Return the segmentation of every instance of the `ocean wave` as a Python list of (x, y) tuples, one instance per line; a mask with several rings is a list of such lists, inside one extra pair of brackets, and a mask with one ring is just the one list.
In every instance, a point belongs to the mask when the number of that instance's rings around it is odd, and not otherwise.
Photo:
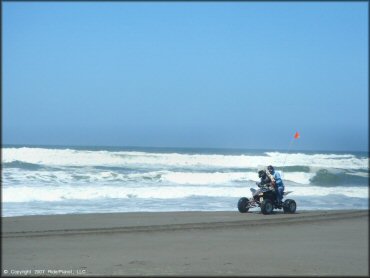
[[(4, 172), (4, 185), (17, 183), (20, 184), (53, 184), (57, 185), (70, 184), (104, 184), (108, 183), (117, 184), (160, 184), (164, 186), (169, 185), (236, 185), (260, 181), (256, 172), (188, 172), (166, 171), (156, 171), (132, 173), (121, 173), (114, 171), (97, 171), (93, 169), (86, 171), (86, 168), (72, 171), (42, 171), (24, 172), (19, 170), (7, 171)], [(282, 175), (284, 180), (302, 184), (309, 184), (311, 179), (314, 175), (314, 173), (289, 172)]]
[(2, 163), (2, 167), (5, 168), (17, 168), (25, 170), (38, 170), (44, 168), (43, 166), (38, 164), (33, 163), (23, 162), (18, 160), (14, 160), (10, 162), (6, 162)]
[(281, 173), (281, 176), (284, 182), (287, 183), (287, 181), (299, 184), (303, 184), (306, 185), (310, 184), (310, 180), (315, 176), (315, 173), (297, 172), (289, 172), (285, 173)]
[(277, 164), (272, 163), (270, 164), (275, 165), (280, 167), (283, 163), (283, 167), (288, 166), (305, 166), (317, 168), (326, 168), (349, 169), (369, 169), (368, 160), (368, 156), (366, 159), (365, 157), (359, 158), (352, 154), (315, 154), (295, 153), (291, 153), (269, 152), (265, 153), (270, 157), (272, 161), (277, 161)]
[[(262, 154), (250, 155), (243, 154), (237, 155), (207, 154), (156, 153), (129, 151), (108, 151), (61, 149), (53, 149), (21, 147), (23, 148), (3, 148), (3, 163), (11, 163), (17, 161), (25, 163), (48, 166), (105, 166), (139, 168), (143, 167), (150, 168), (161, 168), (168, 169), (172, 167), (181, 167), (189, 169), (204, 168), (251, 168), (255, 169), (269, 165), (273, 165), (277, 168), (287, 168), (289, 172), (290, 167), (305, 167), (327, 168), (350, 169), (368, 169), (368, 158), (359, 158), (352, 154), (315, 154), (293, 153), (267, 152)], [(300, 168), (306, 172), (307, 168)], [(293, 168), (292, 171), (297, 171)]]
[[(251, 194), (248, 187), (243, 188), (232, 187), (228, 186), (222, 187), (194, 186), (162, 187), (158, 186), (142, 187), (93, 186), (76, 186), (54, 187), (44, 187), (25, 186), (21, 187), (7, 187), (3, 188), (3, 202), (24, 202), (47, 201), (51, 202), (69, 200), (84, 200), (107, 199), (116, 199), (139, 198), (149, 199), (153, 198), (158, 199), (166, 199), (183, 198), (193, 196), (222, 197), (250, 197)], [(368, 198), (368, 188), (362, 187), (330, 187), (308, 186), (299, 186), (292, 188), (293, 192), (290, 196), (323, 196), (335, 194), (339, 194), (350, 197)]]
[(258, 178), (255, 172), (248, 172), (244, 173), (240, 172), (215, 172), (201, 173), (179, 172), (168, 172), (161, 176), (161, 180), (164, 182), (168, 182), (174, 184), (183, 184), (200, 185), (223, 184), (229, 184), (233, 182), (240, 182), (253, 181), (253, 180), (257, 181)]
[[(257, 170), (273, 164), (281, 174), (287, 191), (293, 191), (291, 197), (298, 200), (310, 200), (310, 206), (314, 206), (319, 199), (317, 206), (322, 207), (323, 202), (329, 206), (347, 202), (347, 198), (354, 200), (368, 200), (369, 178), (368, 157), (351, 154), (331, 154), (264, 152), (247, 153), (229, 152), (202, 152), (180, 153), (167, 151), (163, 152), (137, 151), (117, 149), (112, 150), (35, 148), (31, 147), (16, 148), (4, 147), (2, 155), (2, 201), (9, 210), (19, 209), (21, 214), (27, 213), (40, 205), (45, 212), (52, 207), (59, 213), (67, 210), (91, 212), (95, 207), (115, 211), (116, 207), (112, 207), (112, 203), (121, 204), (121, 208), (126, 208), (126, 204), (131, 204), (131, 211), (146, 210), (154, 199), (156, 203), (151, 206), (154, 211), (162, 209), (167, 210), (173, 207), (181, 209), (183, 204), (185, 209), (200, 209), (230, 206), (230, 209), (235, 209), (236, 200), (241, 197), (250, 197), (249, 187), (258, 188), (255, 184), (258, 179)], [(214, 200), (214, 206), (201, 203)], [(138, 204), (146, 204), (143, 208)]]
[(285, 173), (286, 172), (302, 172), (307, 173), (311, 172), (311, 167), (307, 166), (296, 165), (294, 166), (288, 166), (280, 167), (279, 169)]
[(362, 173), (357, 173), (335, 172), (330, 172), (329, 170), (325, 169), (321, 169), (311, 178), (310, 179), (310, 183), (312, 184), (324, 186), (341, 185), (368, 185), (369, 183), (369, 179), (368, 174)]
[(3, 181), (4, 185), (31, 184), (37, 184), (41, 186), (44, 184), (62, 185), (67, 184), (92, 184), (90, 185), (109, 183), (115, 184), (116, 183), (125, 183), (129, 182), (141, 184), (147, 182), (159, 182), (163, 173), (167, 173), (167, 171), (160, 171), (140, 173), (121, 173), (113, 171), (99, 171), (92, 169), (77, 169), (69, 170), (47, 171), (32, 171), (27, 172), (17, 169), (12, 169), (11, 171), (7, 170), (3, 172)]
[[(4, 203), (2, 209), (2, 217), (30, 215), (42, 215), (94, 213), (142, 212), (151, 212), (188, 211), (237, 211), (236, 205), (239, 197), (208, 197), (190, 196), (190, 197), (170, 199), (154, 199), (133, 198), (119, 199), (83, 200), (55, 201), (52, 206), (49, 201), (25, 202), (19, 203), (15, 202), (11, 203)], [(297, 203), (298, 211), (307, 210), (339, 210), (361, 209), (365, 210), (369, 208), (367, 198), (350, 197), (339, 194), (319, 196), (294, 196), (294, 199)], [(260, 211), (260, 207), (250, 209), (250, 211)]]
[[(231, 185), (238, 186), (249, 183), (259, 181), (257, 171), (237, 172), (202, 171), (198, 172), (174, 171), (165, 170), (155, 171), (140, 171), (122, 172), (118, 169), (112, 170), (108, 168), (103, 169), (89, 168), (73, 168), (52, 170), (30, 170), (24, 171), (18, 168), (11, 168), (3, 169), (3, 185), (32, 184), (52, 184), (56, 185), (73, 184), (106, 184), (110, 183), (115, 184), (134, 184), (141, 185), (160, 184), (164, 186), (171, 185)], [(349, 172), (341, 170), (334, 170), (318, 169), (313, 172), (280, 172), (285, 184), (293, 183), (306, 185), (310, 184), (324, 186), (357, 185), (368, 186), (368, 173), (364, 172)]]

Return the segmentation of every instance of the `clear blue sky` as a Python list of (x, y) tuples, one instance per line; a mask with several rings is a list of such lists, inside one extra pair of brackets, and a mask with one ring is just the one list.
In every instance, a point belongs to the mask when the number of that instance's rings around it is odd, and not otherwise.
[(301, 138), (293, 144), (295, 148), (305, 150), (368, 150), (368, 2), (261, 2), (201, 2), (197, 3), (185, 2), (125, 2), (80, 2), (18, 3), (4, 2), (3, 7), (3, 50), (2, 127), (4, 144), (97, 145), (132, 146), (287, 149), (295, 132), (301, 132)]

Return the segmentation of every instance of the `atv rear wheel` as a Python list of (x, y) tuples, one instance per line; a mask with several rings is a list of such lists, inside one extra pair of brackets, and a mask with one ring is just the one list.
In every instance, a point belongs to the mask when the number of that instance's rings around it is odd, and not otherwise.
[(284, 213), (295, 213), (296, 209), (296, 203), (295, 201), (291, 199), (288, 199), (284, 201), (283, 206)]
[(266, 199), (262, 201), (261, 206), (261, 212), (264, 214), (271, 214), (273, 210), (273, 204), (270, 199)]
[(238, 204), (238, 209), (240, 213), (244, 213), (248, 212), (249, 208), (248, 206), (249, 202), (249, 200), (245, 197), (243, 197), (239, 199)]

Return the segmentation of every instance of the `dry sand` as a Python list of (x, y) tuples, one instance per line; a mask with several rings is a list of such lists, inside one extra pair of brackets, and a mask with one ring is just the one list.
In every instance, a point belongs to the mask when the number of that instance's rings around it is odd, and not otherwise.
[(285, 214), (277, 212), (271, 215), (264, 215), (258, 212), (251, 212), (243, 214), (236, 212), (177, 212), (155, 213), (120, 213), (73, 215), (8, 217), (2, 218), (2, 276), (47, 275), (70, 276), (96, 275), (139, 276), (148, 275), (195, 276), (199, 275), (216, 276), (285, 276), (290, 275), (319, 276), (369, 276), (368, 210), (346, 211), (299, 211), (295, 214)]

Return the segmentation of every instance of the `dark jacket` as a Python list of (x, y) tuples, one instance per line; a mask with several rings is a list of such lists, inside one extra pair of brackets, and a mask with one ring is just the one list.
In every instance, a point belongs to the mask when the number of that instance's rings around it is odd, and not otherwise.
[(268, 176), (264, 170), (262, 170), (259, 172), (260, 182), (259, 182), (256, 184), (260, 187), (271, 183), (271, 179)]

